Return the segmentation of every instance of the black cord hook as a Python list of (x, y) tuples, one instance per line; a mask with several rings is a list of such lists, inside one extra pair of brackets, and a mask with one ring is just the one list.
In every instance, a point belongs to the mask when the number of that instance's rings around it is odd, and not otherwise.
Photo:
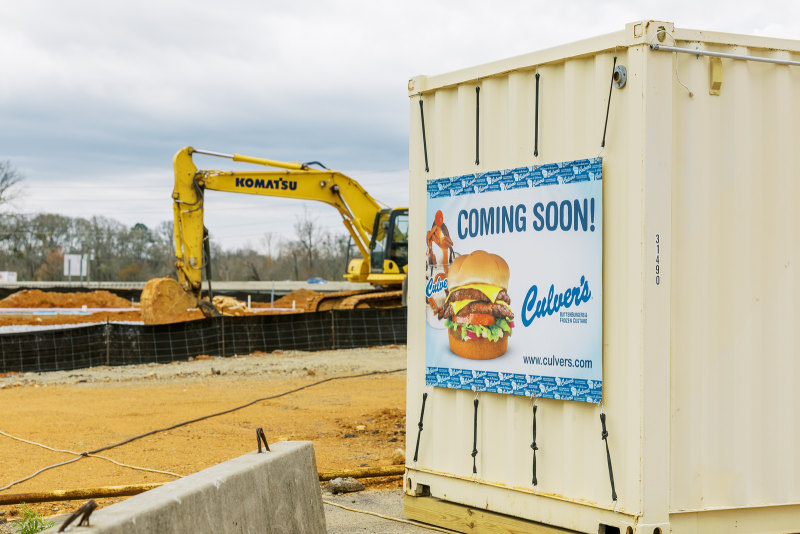
[(476, 87), (476, 142), (476, 146), (475, 165), (480, 165), (479, 152), (479, 123), (480, 95), (480, 87), (478, 84)]
[(539, 118), (539, 96), (540, 78), (540, 74), (537, 72), (535, 75), (536, 86), (535, 91), (535, 135), (534, 156), (538, 158), (538, 142), (539, 132), (538, 128)]
[(607, 127), (610, 109), (610, 104), (613, 87), (614, 79), (614, 74), (616, 66), (617, 58), (616, 53), (613, 58), (613, 62), (611, 80), (609, 89), (609, 93), (607, 105), (607, 110), (604, 127), (603, 138), (601, 144), (601, 148), (605, 147)]
[(89, 518), (94, 510), (97, 508), (97, 503), (93, 500), (89, 500), (81, 506), (67, 518), (59, 528), (57, 532), (64, 532), (67, 527), (76, 519), (81, 518), (76, 526), (90, 526), (89, 522)]
[(536, 452), (538, 448), (536, 441), (537, 433), (536, 416), (537, 410), (537, 406), (534, 401), (533, 408), (532, 438), (532, 442), (530, 446), (533, 451), (532, 478), (532, 485), (536, 486), (538, 483), (536, 472)]
[(424, 116), (423, 101), (420, 97), (419, 102), (421, 121), (422, 134), (424, 155), (425, 163), (425, 173), (429, 172), (428, 155), (427, 151), (426, 134)]
[(478, 408), (479, 402), (478, 397), (476, 391), (476, 396), (474, 400), (474, 426), (473, 449), (471, 455), (473, 459), (473, 475), (477, 475), (476, 461), (476, 457), (478, 453), (477, 444), (477, 434), (478, 412)]
[(608, 433), (606, 427), (606, 414), (601, 411), (600, 416), (602, 427), (602, 438), (605, 443), (607, 455), (607, 460), (610, 480), (612, 492), (612, 500), (617, 502), (617, 492), (616, 494), (610, 453), (607, 439)]
[(426, 401), (428, 396), (427, 392), (423, 393), (421, 410), (420, 417), (418, 425), (418, 432), (413, 460), (416, 463), (418, 459), (418, 454), (420, 442), (421, 433), (423, 429), (423, 420), (425, 408)]
[(256, 430), (258, 450), (258, 454), (262, 453), (261, 445), (263, 441), (263, 444), (266, 452), (271, 452), (264, 433), (263, 428), (259, 427)]

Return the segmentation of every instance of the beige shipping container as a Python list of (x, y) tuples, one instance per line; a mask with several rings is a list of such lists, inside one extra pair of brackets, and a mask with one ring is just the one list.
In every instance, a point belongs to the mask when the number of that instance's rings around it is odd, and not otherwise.
[[(800, 41), (679, 29), (669, 22), (644, 21), (626, 25), (623, 31), (442, 75), (415, 77), (409, 81), (411, 236), (409, 275), (406, 512), (410, 516), (464, 531), (479, 532), (482, 528), (447, 518), (430, 502), (450, 503), (486, 511), (581, 532), (663, 533), (753, 532), (800, 532), (800, 333), (800, 214)], [(537, 402), (537, 486), (532, 486), (532, 401), (528, 397), (479, 393), (476, 475), (472, 473), (474, 392), (425, 386), (425, 235), (426, 183), (431, 179), (596, 157), (603, 157), (602, 405), (540, 398)], [(605, 413), (617, 501), (613, 500), (605, 442), (601, 438), (601, 411)], [(428, 393), (421, 432), (418, 427), (424, 393)], [(540, 75), (537, 139), (536, 73)], [(480, 87), (479, 123), (476, 119), (476, 86)]]

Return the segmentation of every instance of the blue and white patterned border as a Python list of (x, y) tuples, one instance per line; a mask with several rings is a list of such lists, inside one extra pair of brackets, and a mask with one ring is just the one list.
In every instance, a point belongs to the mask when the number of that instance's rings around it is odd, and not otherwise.
[(600, 403), (602, 399), (602, 381), (534, 375), (470, 370), (439, 367), (426, 367), (426, 384), (431, 386), (518, 395), (522, 396), (579, 401), (593, 403)]
[(534, 167), (526, 167), (429, 180), (427, 184), (427, 195), (429, 199), (445, 197), (450, 197), (494, 191), (508, 190), (598, 180), (602, 180), (602, 158), (590, 158), (566, 162), (552, 163)]

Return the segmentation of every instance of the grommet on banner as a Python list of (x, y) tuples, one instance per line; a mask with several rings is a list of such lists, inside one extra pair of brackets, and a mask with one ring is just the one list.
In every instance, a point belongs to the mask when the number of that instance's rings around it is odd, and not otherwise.
[(426, 401), (428, 396), (428, 392), (424, 392), (422, 398), (422, 403), (420, 417), (418, 425), (418, 433), (416, 443), (415, 451), (413, 461), (415, 465), (418, 459), (418, 454), (420, 442), (421, 433), (423, 429), (423, 420), (425, 408)]
[(609, 473), (610, 481), (612, 492), (612, 499), (616, 504), (617, 498), (617, 492), (616, 494), (610, 453), (607, 439), (608, 435), (606, 424), (606, 416), (601, 405), (600, 419), (602, 426), (602, 439), (605, 443), (607, 456), (607, 460)]
[(533, 414), (532, 427), (532, 442), (530, 446), (533, 451), (532, 472), (532, 485), (537, 486), (538, 482), (536, 472), (536, 452), (538, 448), (536, 441), (537, 433), (536, 419), (537, 407), (536, 402), (536, 398), (532, 392), (531, 397), (533, 406), (532, 407)]
[(539, 116), (539, 95), (540, 75), (538, 72), (538, 66), (537, 71), (535, 75), (536, 86), (535, 93), (535, 134), (534, 153), (534, 157), (538, 157), (538, 142), (539, 132), (538, 128)]
[(421, 120), (422, 135), (425, 165), (425, 173), (429, 172), (428, 156), (427, 151), (426, 135), (424, 117), (423, 101), (421, 97), (420, 97), (419, 101)]
[(474, 409), (474, 425), (473, 446), (473, 450), (471, 454), (473, 461), (473, 478), (474, 480), (477, 476), (476, 458), (478, 453), (477, 446), (477, 433), (478, 411), (479, 400), (478, 399), (478, 392), (479, 391), (475, 390)]

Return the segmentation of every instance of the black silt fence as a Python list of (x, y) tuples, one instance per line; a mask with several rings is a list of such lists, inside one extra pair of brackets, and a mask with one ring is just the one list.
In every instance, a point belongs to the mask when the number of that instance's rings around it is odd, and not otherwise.
[(124, 365), (146, 363), (167, 363), (199, 355), (230, 356), (258, 351), (289, 350), (318, 351), (406, 343), (407, 308), (336, 310), (316, 313), (238, 317), (224, 317), (166, 325), (147, 326), (111, 323), (99, 325), (0, 335), (0, 372), (39, 372), (76, 369), (102, 365)]

